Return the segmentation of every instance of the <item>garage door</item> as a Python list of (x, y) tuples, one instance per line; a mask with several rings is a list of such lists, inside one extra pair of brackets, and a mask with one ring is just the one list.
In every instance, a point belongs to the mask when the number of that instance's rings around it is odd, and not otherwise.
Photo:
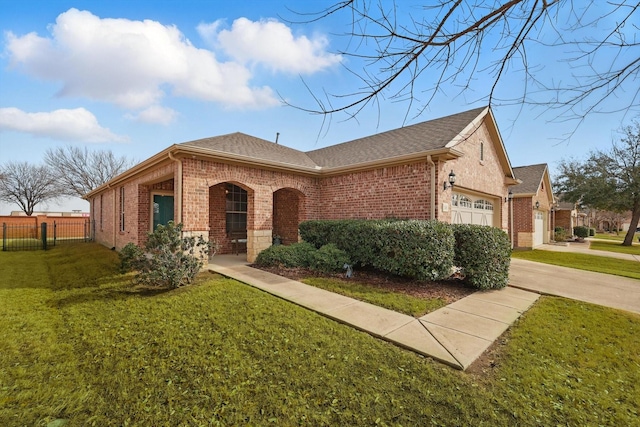
[(455, 192), (452, 196), (452, 223), (463, 224), (472, 224), (493, 226), (494, 204), (490, 201), (483, 198), (475, 198), (470, 195)]
[(544, 213), (539, 211), (535, 211), (534, 230), (534, 237), (533, 246), (538, 246), (544, 244)]

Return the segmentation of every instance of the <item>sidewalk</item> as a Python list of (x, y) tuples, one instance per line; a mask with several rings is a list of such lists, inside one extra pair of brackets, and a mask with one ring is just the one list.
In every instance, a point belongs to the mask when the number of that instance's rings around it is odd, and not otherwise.
[(523, 313), (539, 298), (539, 294), (509, 287), (501, 290), (477, 292), (445, 307), (417, 319), (412, 317), (311, 286), (251, 267), (240, 257), (232, 255), (219, 255), (214, 257), (209, 265), (210, 270), (245, 283), (333, 319), (423, 355), (428, 356), (461, 370), (466, 369)]

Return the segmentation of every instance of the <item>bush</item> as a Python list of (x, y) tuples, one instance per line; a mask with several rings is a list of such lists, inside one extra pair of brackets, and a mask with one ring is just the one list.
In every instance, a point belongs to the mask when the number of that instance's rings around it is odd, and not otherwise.
[(506, 287), (508, 283), (511, 252), (511, 246), (508, 235), (500, 229), (492, 227), (475, 225), (460, 224), (453, 226), (455, 238), (455, 265), (461, 268), (465, 282), (478, 289), (500, 289)]
[(589, 236), (591, 237), (595, 236), (596, 231), (595, 228), (589, 228)]
[(129, 243), (121, 249), (119, 254), (120, 262), (120, 269), (121, 273), (125, 273), (138, 270), (142, 267), (140, 263), (144, 256), (143, 250), (138, 246), (133, 243)]
[(314, 252), (311, 258), (309, 267), (314, 270), (327, 273), (339, 271), (343, 270), (345, 264), (350, 264), (350, 259), (346, 252), (340, 249), (334, 244), (330, 243), (321, 247), (320, 249)]
[(171, 220), (166, 226), (158, 225), (155, 231), (149, 234), (144, 251), (133, 244), (128, 244), (121, 250), (121, 270), (137, 270), (136, 281), (145, 285), (174, 288), (190, 284), (203, 266), (202, 257), (207, 256), (212, 246), (200, 236), (196, 239), (195, 237), (182, 237), (182, 224), (177, 225)]
[(562, 242), (566, 240), (566, 236), (565, 229), (562, 227), (555, 227), (554, 234), (554, 240)]
[(308, 267), (314, 254), (317, 250), (312, 244), (305, 242), (301, 242), (286, 246), (282, 245), (274, 245), (260, 252), (257, 257), (255, 263), (260, 266), (273, 267), (281, 266), (290, 268), (297, 267)]
[(453, 232), (449, 225), (436, 221), (401, 220), (386, 219), (384, 220), (361, 220), (307, 221), (300, 224), (300, 234), (303, 239), (315, 245), (333, 243), (340, 249), (347, 253), (354, 265), (363, 266), (370, 265), (378, 269), (392, 274), (424, 280), (436, 280), (450, 277), (453, 261), (453, 247), (454, 243)]
[(573, 230), (573, 234), (579, 238), (583, 239), (589, 236), (589, 230), (587, 227), (583, 226), (575, 226)]
[(423, 280), (441, 280), (450, 277), (452, 271), (454, 256), (454, 245), (455, 241), (452, 228), (449, 224), (436, 221), (407, 220), (380, 223), (378, 229), (367, 237), (373, 245), (372, 251), (374, 255), (372, 262), (373, 267), (397, 275)]

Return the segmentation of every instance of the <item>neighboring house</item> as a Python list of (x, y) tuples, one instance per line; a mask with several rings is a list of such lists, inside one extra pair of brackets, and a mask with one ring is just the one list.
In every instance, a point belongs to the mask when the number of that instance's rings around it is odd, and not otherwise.
[(532, 248), (549, 242), (552, 229), (551, 210), (554, 198), (547, 164), (513, 167), (514, 176), (521, 182), (510, 189), (512, 199), (511, 203), (513, 214), (509, 226), (509, 232), (514, 248)]
[(576, 203), (567, 202), (562, 200), (562, 195), (559, 195), (555, 206), (553, 210), (553, 229), (558, 228), (564, 228), (566, 237), (571, 237), (573, 234), (573, 230), (575, 226), (582, 225), (580, 219), (586, 216), (579, 215)]
[[(388, 218), (435, 219), (446, 222), (487, 224), (508, 230), (506, 194), (509, 186), (517, 183), (492, 112), (488, 106), (308, 152), (303, 152), (241, 133), (237, 133), (175, 144), (137, 165), (86, 195), (95, 225), (96, 241), (118, 250), (130, 242), (142, 244), (155, 226), (171, 220), (184, 224), (185, 235), (201, 235), (219, 243), (219, 253), (231, 253), (232, 239), (241, 236), (247, 247), (247, 261), (253, 261), (259, 252), (270, 246), (276, 235), (286, 244), (298, 242), (298, 223), (310, 219)], [(452, 189), (448, 183), (453, 171), (456, 185)]]

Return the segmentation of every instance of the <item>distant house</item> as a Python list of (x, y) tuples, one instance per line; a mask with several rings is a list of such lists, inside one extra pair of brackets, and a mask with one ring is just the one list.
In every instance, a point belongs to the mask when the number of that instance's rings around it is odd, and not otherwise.
[(509, 225), (509, 231), (514, 248), (532, 248), (550, 242), (552, 227), (551, 209), (554, 200), (549, 172), (547, 164), (513, 167), (514, 176), (521, 182), (511, 188), (513, 215)]
[(507, 197), (509, 186), (517, 183), (495, 120), (490, 108), (484, 107), (307, 152), (303, 152), (241, 133), (218, 136), (172, 145), (86, 195), (96, 227), (96, 241), (118, 249), (130, 242), (142, 244), (153, 227), (171, 220), (182, 223), (186, 235), (201, 235), (218, 243), (222, 254), (233, 251), (232, 241), (239, 236), (246, 242), (247, 260), (253, 261), (259, 252), (270, 246), (275, 235), (286, 244), (298, 241), (298, 224), (309, 219), (388, 218), (436, 219), (444, 222), (484, 224), (508, 230)]

